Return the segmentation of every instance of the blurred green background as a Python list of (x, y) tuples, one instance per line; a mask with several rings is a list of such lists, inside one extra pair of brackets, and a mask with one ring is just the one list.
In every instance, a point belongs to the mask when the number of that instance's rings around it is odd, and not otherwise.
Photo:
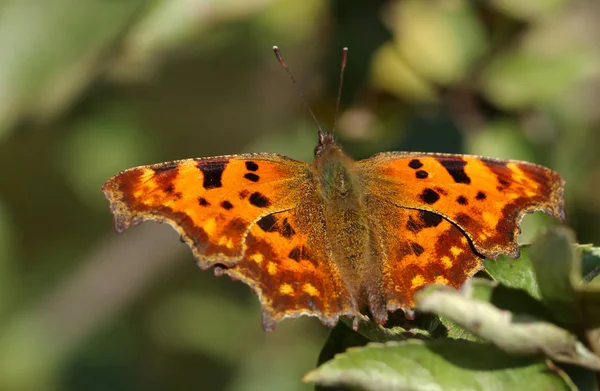
[[(275, 152), (310, 161), (316, 140), (315, 127), (291, 83), (271, 53), (271, 46), (277, 43), (324, 128), (332, 127), (341, 47), (350, 47), (338, 129), (339, 140), (356, 159), (387, 150), (469, 153), (534, 161), (560, 171), (567, 180), (566, 196), (568, 224), (576, 230), (580, 242), (600, 244), (600, 136), (600, 3), (596, 0), (392, 0), (388, 1), (254, 0), (4, 0), (0, 2), (0, 318), (0, 390), (310, 390), (300, 379), (313, 366), (329, 330), (313, 318), (282, 322), (274, 333), (266, 334), (261, 329), (259, 302), (246, 286), (196, 269), (189, 250), (170, 227), (148, 222), (117, 237), (112, 230), (112, 217), (99, 186), (113, 174), (132, 166), (185, 158), (249, 152)], [(527, 242), (541, 225), (553, 222), (539, 213), (524, 219), (522, 241)]]

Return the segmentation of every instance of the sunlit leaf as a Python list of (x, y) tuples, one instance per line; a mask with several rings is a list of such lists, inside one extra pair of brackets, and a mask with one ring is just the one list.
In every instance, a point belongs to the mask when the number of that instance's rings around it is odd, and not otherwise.
[(519, 258), (515, 259), (511, 259), (503, 255), (499, 256), (497, 260), (485, 259), (484, 266), (487, 272), (496, 280), (509, 287), (518, 289), (522, 289), (533, 297), (537, 299), (541, 297), (533, 266), (529, 257), (527, 247), (521, 247), (521, 253)]
[(581, 365), (593, 370), (600, 370), (600, 358), (592, 354), (573, 334), (551, 323), (541, 321), (527, 314), (517, 315), (505, 310), (501, 310), (488, 303), (468, 298), (456, 291), (446, 287), (432, 286), (416, 294), (416, 307), (425, 312), (432, 312), (449, 319), (470, 332), (491, 343), (508, 353), (518, 355), (544, 355), (556, 361)]
[(371, 344), (364, 347), (351, 349), (307, 374), (304, 378), (305, 381), (321, 385), (344, 386), (366, 390), (415, 390), (448, 389), (464, 390), (521, 389), (525, 383), (528, 390), (574, 390), (568, 379), (550, 370), (543, 360), (511, 356), (491, 346), (468, 341), (445, 339), (425, 342), (414, 340), (381, 344)]
[(574, 247), (574, 236), (568, 229), (552, 229), (538, 236), (532, 244), (530, 252), (543, 303), (550, 309), (556, 319), (566, 324), (577, 324), (581, 322), (577, 304), (578, 298), (573, 284), (581, 274), (581, 266), (580, 259)]

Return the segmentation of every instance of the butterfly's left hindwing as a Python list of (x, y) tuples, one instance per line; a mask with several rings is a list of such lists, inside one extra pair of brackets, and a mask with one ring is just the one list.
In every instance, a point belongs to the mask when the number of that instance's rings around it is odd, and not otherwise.
[(353, 316), (358, 315), (354, 301), (342, 279), (338, 266), (328, 256), (325, 228), (321, 206), (312, 201), (307, 193), (304, 203), (296, 209), (272, 214), (263, 218), (251, 228), (244, 244), (246, 256), (239, 263), (225, 270), (227, 274), (248, 284), (260, 297), (263, 309), (263, 327), (267, 330), (272, 330), (277, 322), (284, 318), (295, 318), (301, 315), (317, 316), (325, 325), (333, 326), (341, 315)]

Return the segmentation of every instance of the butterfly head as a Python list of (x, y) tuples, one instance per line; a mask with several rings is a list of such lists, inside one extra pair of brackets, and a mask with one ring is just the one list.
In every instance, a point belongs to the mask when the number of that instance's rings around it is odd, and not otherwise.
[(333, 132), (324, 132), (319, 128), (318, 137), (318, 143), (314, 151), (315, 159), (325, 154), (325, 152), (332, 149), (341, 150), (335, 141)]

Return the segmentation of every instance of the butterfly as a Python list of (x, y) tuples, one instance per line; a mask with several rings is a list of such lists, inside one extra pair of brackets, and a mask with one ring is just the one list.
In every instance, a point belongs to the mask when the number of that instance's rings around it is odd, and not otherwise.
[(364, 160), (355, 161), (336, 143), (333, 133), (319, 129), (314, 161), (309, 163), (270, 153), (257, 153), (187, 159), (132, 168), (113, 176), (102, 187), (115, 217), (115, 230), (120, 232), (145, 220), (154, 220), (172, 225), (191, 249), (201, 269), (215, 268), (215, 274), (225, 274), (250, 286), (260, 299), (264, 330), (272, 331), (278, 321), (303, 315), (316, 316), (325, 325), (334, 326), (342, 315), (359, 320), (367, 315), (380, 324), (386, 324), (388, 313), (401, 309), (410, 314), (414, 306), (414, 294), (427, 284), (436, 283), (459, 287), (482, 268), (482, 260), (504, 254), (514, 258), (520, 254), (516, 239), (523, 214), (539, 210), (564, 221), (563, 179), (557, 172), (528, 162), (452, 154), (409, 152), (385, 152)]

